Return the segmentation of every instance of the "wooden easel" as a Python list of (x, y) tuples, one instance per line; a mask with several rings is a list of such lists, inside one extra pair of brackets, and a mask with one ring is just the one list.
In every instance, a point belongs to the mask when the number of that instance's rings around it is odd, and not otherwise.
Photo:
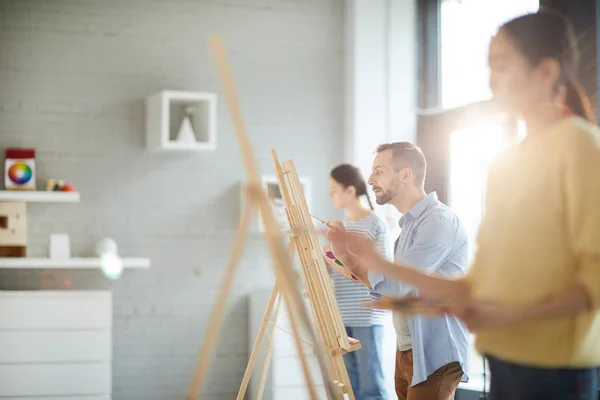
[(300, 257), (302, 273), (307, 290), (315, 324), (326, 349), (327, 359), (331, 369), (334, 381), (351, 400), (355, 397), (351, 387), (347, 371), (342, 357), (345, 353), (361, 349), (361, 344), (358, 340), (348, 337), (339, 309), (320, 244), (315, 231), (313, 219), (309, 211), (301, 183), (294, 163), (291, 159), (281, 164), (276, 152), (273, 148), (271, 152), (280, 190), (284, 201), (290, 227), (291, 237), (290, 242), (295, 244), (296, 250)]
[[(313, 328), (306, 308), (303, 302), (298, 282), (293, 270), (290, 250), (285, 247), (280, 229), (276, 221), (268, 199), (261, 185), (260, 178), (246, 133), (220, 38), (211, 38), (211, 45), (221, 80), (224, 86), (226, 98), (240, 144), (249, 182), (246, 188), (247, 196), (239, 227), (235, 237), (233, 247), (204, 343), (201, 348), (199, 358), (187, 396), (187, 400), (196, 400), (203, 384), (221, 325), (227, 299), (244, 244), (251, 216), (259, 209), (265, 225), (265, 236), (275, 267), (276, 289), (274, 289), (264, 319), (268, 317), (279, 292), (288, 307), (290, 322), (309, 391), (311, 400), (317, 400), (314, 386), (302, 348), (301, 337), (308, 337), (317, 357), (328, 399), (335, 400), (342, 398), (340, 389), (331, 378), (329, 370), (334, 365), (329, 365), (320, 339)], [(266, 322), (259, 333), (261, 339), (266, 327)], [(251, 358), (249, 366), (253, 365)]]
[[(361, 345), (359, 341), (347, 336), (335, 297), (321, 250), (299, 178), (294, 163), (290, 160), (280, 164), (276, 151), (272, 149), (271, 153), (279, 186), (284, 202), (290, 228), (288, 232), (290, 254), (295, 249), (299, 256), (302, 272), (310, 303), (315, 326), (326, 349), (326, 357), (332, 376), (333, 382), (339, 389), (338, 398), (343, 398), (343, 393), (351, 400), (355, 398), (342, 356), (346, 353), (360, 349)], [(274, 324), (270, 319), (277, 296), (277, 284), (272, 292), (257, 336), (237, 399), (243, 400), (268, 324)], [(258, 388), (257, 400), (261, 400), (272, 349), (272, 336), (276, 326), (274, 325), (270, 332)], [(303, 352), (299, 351), (300, 360), (304, 368), (306, 361)], [(276, 309), (274, 320), (278, 317)]]

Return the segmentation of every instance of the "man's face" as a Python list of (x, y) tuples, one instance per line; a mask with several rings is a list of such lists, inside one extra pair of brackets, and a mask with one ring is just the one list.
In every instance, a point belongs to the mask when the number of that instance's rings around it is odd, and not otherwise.
[(397, 165), (395, 169), (393, 162), (393, 152), (390, 148), (377, 154), (374, 160), (371, 174), (368, 183), (372, 186), (376, 199), (377, 204), (381, 205), (389, 203), (394, 198), (400, 194), (402, 187), (402, 176), (404, 168), (397, 171)]

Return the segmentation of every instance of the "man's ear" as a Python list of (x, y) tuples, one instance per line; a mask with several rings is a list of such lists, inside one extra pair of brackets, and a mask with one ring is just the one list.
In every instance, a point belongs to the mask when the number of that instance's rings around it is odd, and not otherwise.
[(403, 172), (402, 173), (402, 180), (405, 181), (410, 181), (413, 176), (412, 170), (409, 168), (404, 168)]

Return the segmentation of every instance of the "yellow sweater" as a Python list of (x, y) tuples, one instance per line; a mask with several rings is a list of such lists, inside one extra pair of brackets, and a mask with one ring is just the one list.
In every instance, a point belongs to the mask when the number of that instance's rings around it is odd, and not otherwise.
[(520, 144), (508, 150), (495, 160), (490, 170), (485, 216), (480, 228), (477, 255), (467, 278), (476, 297), (494, 299), (515, 304), (525, 304), (539, 301), (566, 288), (577, 282), (583, 283), (592, 297), (594, 311), (565, 318), (529, 321), (497, 331), (483, 331), (477, 334), (476, 343), (477, 350), (512, 362), (541, 366), (583, 367), (600, 365), (600, 129), (578, 117), (568, 117), (553, 125), (545, 134), (528, 137)]

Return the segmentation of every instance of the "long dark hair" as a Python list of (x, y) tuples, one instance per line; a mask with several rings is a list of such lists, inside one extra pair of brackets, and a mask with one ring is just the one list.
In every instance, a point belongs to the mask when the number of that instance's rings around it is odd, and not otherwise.
[(359, 169), (353, 165), (347, 164), (341, 164), (333, 169), (330, 174), (331, 178), (341, 185), (345, 188), (352, 186), (355, 188), (357, 198), (358, 197), (365, 195), (366, 197), (370, 208), (373, 210), (374, 208), (368, 195), (366, 183)]
[(568, 20), (558, 13), (550, 10), (542, 9), (536, 13), (528, 14), (513, 19), (501, 26), (500, 30), (506, 32), (511, 39), (522, 56), (526, 58), (530, 65), (536, 66), (545, 58), (555, 59), (561, 67), (561, 75), (557, 83), (557, 89), (563, 85), (566, 89), (565, 104), (572, 113), (596, 124), (596, 117), (590, 101), (585, 91), (578, 82), (577, 77), (579, 65), (579, 51), (575, 34), (573, 27)]

